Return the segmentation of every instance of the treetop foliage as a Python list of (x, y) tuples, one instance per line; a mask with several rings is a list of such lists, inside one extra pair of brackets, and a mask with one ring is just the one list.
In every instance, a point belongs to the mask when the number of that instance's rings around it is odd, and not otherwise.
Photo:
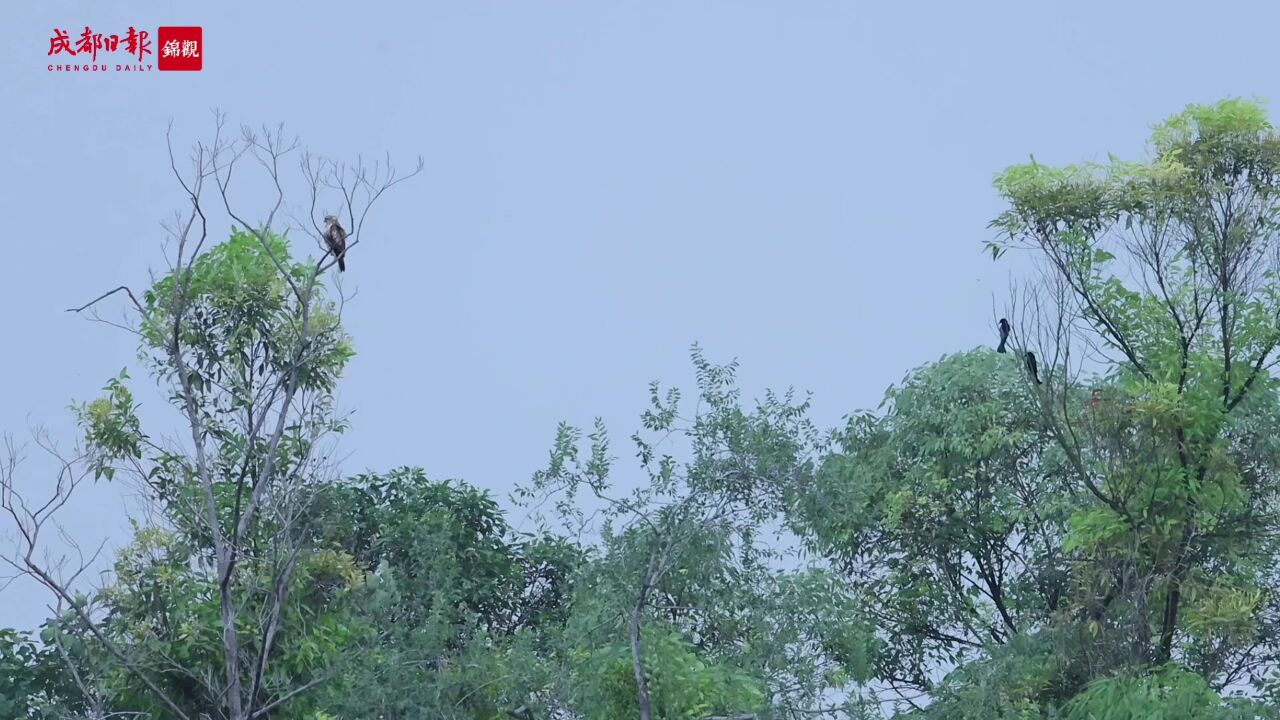
[[(1280, 403), (1272, 370), (1280, 356), (1280, 138), (1259, 102), (1228, 100), (1190, 107), (1153, 128), (1149, 159), (1050, 167), (1034, 161), (1007, 168), (994, 182), (1007, 207), (992, 223), (991, 255), (1028, 252), (1038, 268), (1001, 312), (1012, 324), (1008, 353), (982, 347), (952, 352), (909, 373), (876, 410), (852, 412), (837, 428), (820, 428), (809, 418), (809, 398), (789, 390), (744, 402), (733, 362), (718, 366), (693, 346), (694, 396), (655, 383), (622, 459), (605, 424), (557, 427), (546, 466), (515, 492), (510, 507), (462, 480), (437, 480), (417, 466), (345, 476), (332, 467), (327, 439), (347, 428), (332, 395), (354, 348), (322, 277), (328, 259), (295, 261), (298, 236), (238, 224), (224, 243), (194, 246), (142, 296), (138, 328), (146, 370), (167, 390), (186, 432), (179, 441), (141, 423), (126, 372), (107, 383), (102, 398), (74, 406), (85, 435), (49, 505), (25, 504), (1, 483), (0, 502), (27, 541), (7, 561), (51, 590), (55, 610), (38, 638), (0, 630), (0, 716), (353, 720), (357, 718), (660, 720), (863, 718), (1096, 720), (1274, 718), (1280, 705), (1280, 515)], [(80, 589), (39, 563), (39, 534), (80, 477), (142, 483), (150, 504), (102, 587)], [(522, 508), (537, 528), (523, 533), (510, 518)], [(1039, 358), (1038, 383), (1025, 368), (1028, 352)]]

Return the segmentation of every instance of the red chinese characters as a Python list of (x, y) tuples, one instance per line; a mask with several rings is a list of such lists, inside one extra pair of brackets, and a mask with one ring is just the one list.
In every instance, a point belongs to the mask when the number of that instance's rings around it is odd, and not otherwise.
[[(90, 26), (85, 26), (84, 30), (79, 36), (73, 47), (68, 31), (55, 27), (47, 55), (51, 56), (63, 53), (73, 56), (88, 54), (93, 61), (97, 61), (99, 51), (116, 53), (119, 49), (121, 37), (116, 34), (95, 33)], [(153, 43), (150, 32), (130, 26), (124, 37), (125, 51), (134, 56), (140, 61), (144, 60), (146, 55), (154, 54)]]
[(126, 47), (126, 51), (131, 54), (136, 55), (139, 61), (143, 60), (145, 54), (152, 54), (152, 44), (149, 39), (150, 35), (147, 31), (137, 31), (133, 26), (129, 26), (125, 39)]
[(76, 52), (70, 45), (70, 38), (68, 34), (65, 30), (55, 28), (54, 35), (51, 39), (48, 54), (50, 56), (64, 52), (75, 56)]
[(203, 47), (201, 26), (185, 27), (163, 26), (158, 29), (159, 54), (158, 59), (158, 69), (162, 71), (198, 71), (202, 69)]

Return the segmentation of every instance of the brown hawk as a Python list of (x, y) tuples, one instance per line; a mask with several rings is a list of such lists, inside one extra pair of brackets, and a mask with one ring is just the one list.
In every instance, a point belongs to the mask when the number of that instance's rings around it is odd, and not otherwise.
[(339, 223), (337, 217), (328, 214), (324, 219), (325, 227), (324, 240), (329, 250), (337, 259), (337, 264), (339, 271), (345, 272), (345, 264), (344, 257), (346, 249), (347, 233)]

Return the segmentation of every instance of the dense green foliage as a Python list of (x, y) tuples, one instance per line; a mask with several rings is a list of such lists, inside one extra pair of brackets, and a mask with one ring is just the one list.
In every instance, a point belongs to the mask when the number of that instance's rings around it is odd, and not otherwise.
[[(808, 420), (808, 403), (789, 392), (743, 403), (732, 365), (714, 365), (695, 346), (696, 404), (655, 384), (631, 443), (636, 464), (623, 468), (604, 425), (559, 428), (547, 465), (513, 498), (540, 523), (536, 532), (517, 533), (494, 498), (462, 481), (437, 481), (415, 467), (342, 479), (324, 471), (321, 437), (346, 428), (331, 399), (353, 347), (314, 267), (291, 259), (289, 243), (272, 233), (237, 231), (143, 295), (142, 356), (193, 429), (193, 447), (163, 445), (142, 429), (124, 373), (106, 386), (104, 398), (78, 406), (90, 472), (108, 481), (130, 472), (147, 482), (156, 514), (118, 555), (109, 584), (87, 597), (63, 597), (38, 641), (0, 630), (0, 717), (104, 717), (111, 713), (323, 720), (377, 718), (655, 720), (854, 718), (1125, 720), (1280, 717), (1280, 522), (1280, 387), (1271, 373), (1280, 339), (1280, 136), (1254, 102), (1191, 107), (1155, 128), (1150, 160), (1054, 168), (1031, 162), (1007, 169), (995, 182), (1009, 208), (995, 220), (991, 254), (1029, 251), (1045, 270), (1012, 318), (1011, 353), (981, 348), (950, 354), (911, 372), (876, 411), (856, 412), (827, 432)], [(264, 406), (281, 396), (279, 432), (264, 432)], [(1021, 353), (1037, 353), (1043, 384), (1029, 382)], [(237, 710), (224, 691), (238, 682), (246, 710)], [(229, 645), (253, 663), (228, 662)]]

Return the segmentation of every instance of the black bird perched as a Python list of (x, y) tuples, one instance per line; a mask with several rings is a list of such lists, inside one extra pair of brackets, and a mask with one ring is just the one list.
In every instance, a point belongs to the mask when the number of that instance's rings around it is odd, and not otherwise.
[(1028, 373), (1035, 384), (1040, 385), (1041, 381), (1038, 375), (1038, 365), (1037, 360), (1033, 352), (1029, 351), (1025, 353), (1025, 363)]
[(1010, 334), (1011, 330), (1010, 324), (1007, 319), (1001, 318), (998, 324), (1000, 340), (997, 350), (998, 353), (1006, 353), (1006, 344)]

